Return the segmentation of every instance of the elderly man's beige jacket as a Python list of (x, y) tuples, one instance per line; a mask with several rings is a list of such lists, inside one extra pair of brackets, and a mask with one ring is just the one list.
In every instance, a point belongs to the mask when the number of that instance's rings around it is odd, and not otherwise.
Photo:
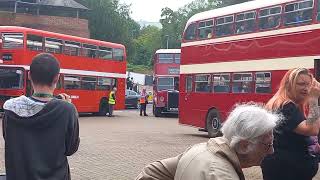
[(210, 139), (207, 143), (197, 144), (192, 147), (182, 154), (176, 157), (163, 160), (152, 163), (145, 167), (141, 173), (137, 176), (136, 180), (245, 180), (243, 172), (240, 166), (240, 163), (236, 154), (229, 146), (228, 141), (222, 137)]

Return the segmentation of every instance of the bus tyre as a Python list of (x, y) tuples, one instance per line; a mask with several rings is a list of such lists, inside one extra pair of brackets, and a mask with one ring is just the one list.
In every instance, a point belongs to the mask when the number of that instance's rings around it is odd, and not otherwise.
[(212, 111), (211, 109), (207, 115), (206, 124), (206, 128), (208, 132), (208, 136), (211, 138), (216, 137), (219, 135), (220, 135), (220, 131), (221, 125), (219, 114), (217, 110), (213, 109)]
[(106, 116), (108, 112), (108, 108), (109, 110), (108, 106), (108, 102), (105, 100), (101, 100), (99, 107), (99, 110), (98, 115), (101, 116)]
[(153, 113), (155, 117), (161, 117), (162, 116), (161, 112), (161, 108), (159, 108), (154, 105), (153, 106)]

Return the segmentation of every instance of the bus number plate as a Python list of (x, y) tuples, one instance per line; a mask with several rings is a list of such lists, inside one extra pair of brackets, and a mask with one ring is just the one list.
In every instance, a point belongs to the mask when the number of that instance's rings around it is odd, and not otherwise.
[(172, 108), (168, 109), (171, 111), (178, 111), (178, 108)]

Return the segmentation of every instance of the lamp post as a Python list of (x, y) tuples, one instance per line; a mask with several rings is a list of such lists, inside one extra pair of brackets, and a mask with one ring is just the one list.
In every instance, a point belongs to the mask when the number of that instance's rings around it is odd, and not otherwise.
[(166, 39), (166, 47), (168, 50), (169, 44), (169, 35), (165, 35)]

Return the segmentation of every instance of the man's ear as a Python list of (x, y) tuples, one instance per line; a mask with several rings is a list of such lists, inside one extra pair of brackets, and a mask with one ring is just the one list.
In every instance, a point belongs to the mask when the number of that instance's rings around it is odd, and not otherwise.
[(240, 140), (240, 142), (238, 144), (238, 150), (239, 152), (237, 153), (246, 154), (249, 150), (249, 148), (250, 142), (246, 140)]

